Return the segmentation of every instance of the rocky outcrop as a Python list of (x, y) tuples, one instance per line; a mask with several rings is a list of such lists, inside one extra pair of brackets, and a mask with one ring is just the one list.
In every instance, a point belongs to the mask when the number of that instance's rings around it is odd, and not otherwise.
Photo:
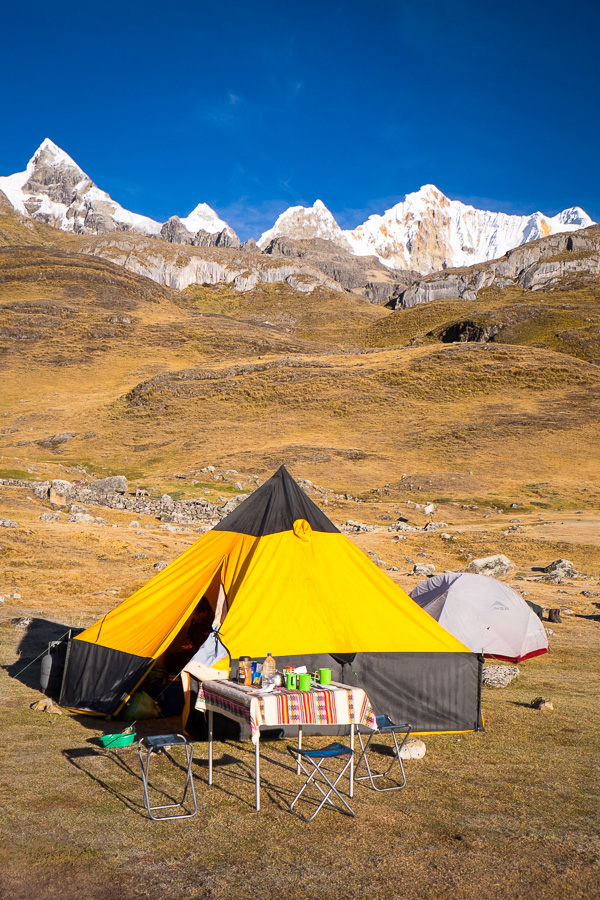
[(402, 293), (419, 273), (403, 272), (401, 281), (374, 257), (356, 257), (347, 249), (332, 241), (319, 238), (297, 240), (284, 236), (277, 236), (264, 245), (264, 254), (269, 257), (302, 260), (317, 268), (348, 290), (361, 295), (374, 304), (386, 303)]
[(193, 284), (213, 285), (218, 284), (227, 284), (237, 291), (247, 291), (258, 285), (283, 282), (292, 277), (309, 279), (302, 281), (303, 290), (312, 290), (316, 287), (321, 286), (338, 292), (343, 290), (340, 284), (325, 275), (320, 269), (304, 262), (271, 259), (262, 255), (218, 247), (178, 246), (168, 243), (131, 235), (111, 235), (103, 238), (89, 239), (83, 246), (81, 252), (100, 257), (176, 290), (182, 290)]
[(239, 238), (231, 228), (227, 227), (213, 233), (202, 229), (191, 233), (177, 216), (172, 216), (162, 227), (160, 231), (160, 237), (171, 243), (203, 247), (221, 247), (233, 249), (240, 249), (241, 245)]
[(559, 234), (530, 243), (510, 251), (502, 258), (466, 269), (439, 272), (416, 281), (389, 304), (393, 309), (410, 308), (420, 304), (442, 299), (456, 299), (475, 300), (481, 290), (491, 286), (502, 289), (512, 285), (528, 290), (549, 290), (566, 287), (575, 279), (580, 284), (586, 280), (594, 283), (600, 274), (600, 226), (593, 226), (572, 234)]
[(466, 566), (465, 572), (495, 577), (507, 574), (513, 571), (517, 567), (504, 554), (497, 554), (484, 558), (474, 559)]
[(118, 475), (116, 476), (111, 476), (93, 481), (90, 486), (93, 493), (98, 494), (107, 494), (111, 493), (126, 494), (128, 491), (128, 482), (125, 476)]

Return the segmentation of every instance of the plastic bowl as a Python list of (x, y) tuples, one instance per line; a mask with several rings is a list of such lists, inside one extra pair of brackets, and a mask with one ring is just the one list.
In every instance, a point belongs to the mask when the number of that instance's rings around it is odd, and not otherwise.
[(122, 732), (124, 733), (107, 734), (99, 736), (99, 740), (105, 748), (123, 747), (131, 745), (135, 740), (136, 736), (136, 732)]

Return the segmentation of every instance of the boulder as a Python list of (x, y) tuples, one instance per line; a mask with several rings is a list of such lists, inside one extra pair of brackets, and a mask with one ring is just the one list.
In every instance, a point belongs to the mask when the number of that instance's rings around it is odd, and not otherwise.
[(426, 750), (426, 745), (422, 740), (415, 738), (410, 738), (405, 743), (401, 749), (400, 754), (401, 759), (405, 760), (412, 759), (421, 759), (425, 756)]
[(465, 572), (485, 575), (494, 577), (507, 574), (516, 568), (516, 565), (509, 560), (504, 554), (497, 554), (485, 558), (473, 559), (466, 568)]
[(70, 482), (58, 479), (51, 482), (49, 493), (50, 502), (55, 505), (61, 507), (70, 506), (71, 502), (72, 486)]
[(51, 699), (43, 699), (30, 704), (30, 709), (43, 712), (62, 715), (62, 712), (59, 707), (55, 705)]
[(155, 563), (153, 567), (155, 570), (159, 572), (165, 569), (168, 565), (169, 564), (165, 561), (160, 561), (156, 563)]
[(34, 482), (32, 486), (34, 494), (38, 499), (45, 500), (49, 498), (50, 485), (50, 481), (43, 481), (41, 482)]
[(415, 563), (413, 570), (414, 575), (427, 578), (431, 576), (435, 573), (435, 567), (433, 564), (423, 563)]
[(0, 527), (13, 528), (14, 528), (18, 527), (18, 523), (12, 520), (5, 518), (0, 518)]
[(505, 687), (513, 680), (518, 677), (520, 673), (518, 667), (514, 665), (486, 665), (483, 667), (482, 680), (483, 684), (489, 687), (496, 687), (500, 688)]
[(128, 483), (126, 477), (118, 474), (117, 476), (111, 476), (93, 481), (89, 487), (96, 493), (101, 494), (117, 493), (124, 494), (128, 492)]
[(542, 568), (542, 571), (550, 575), (564, 577), (576, 577), (578, 573), (571, 562), (565, 559), (559, 559), (555, 560), (547, 566)]
[(552, 711), (554, 708), (552, 702), (542, 697), (537, 697), (532, 700), (530, 705), (533, 709), (545, 711)]
[(77, 435), (71, 433), (61, 433), (46, 438), (37, 442), (42, 447), (45, 449), (55, 449), (56, 447), (68, 442), (70, 440)]
[(362, 523), (356, 522), (352, 520), (347, 520), (345, 524), (345, 528), (346, 528), (354, 533), (372, 532), (374, 530), (372, 526)]
[(56, 522), (60, 521), (60, 514), (57, 512), (50, 513), (44, 513), (39, 516), (39, 520), (46, 523), (52, 522)]

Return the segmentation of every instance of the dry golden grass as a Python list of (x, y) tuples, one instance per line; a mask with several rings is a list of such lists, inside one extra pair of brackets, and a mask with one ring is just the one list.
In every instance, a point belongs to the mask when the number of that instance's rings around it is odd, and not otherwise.
[[(521, 567), (514, 584), (530, 591), (529, 598), (548, 606), (567, 605), (577, 614), (552, 627), (551, 654), (521, 664), (521, 677), (505, 690), (484, 689), (485, 733), (426, 737), (426, 759), (407, 763), (408, 786), (404, 792), (379, 795), (357, 786), (354, 821), (325, 810), (309, 827), (298, 822), (285, 809), (298, 785), (283, 743), (265, 743), (262, 756), (263, 808), (258, 815), (253, 810), (253, 752), (249, 744), (218, 744), (214, 787), (207, 787), (206, 744), (196, 743), (195, 781), (199, 800), (199, 816), (184, 822), (156, 825), (144, 818), (137, 757), (132, 749), (109, 755), (95, 745), (95, 735), (124, 727), (119, 723), (65, 713), (59, 717), (31, 711), (28, 705), (38, 699), (36, 665), (16, 680), (1, 670), (2, 788), (7, 797), (0, 828), (3, 839), (1, 879), (3, 895), (19, 900), (33, 896), (117, 900), (131, 896), (177, 900), (181, 897), (240, 898), (247, 896), (293, 898), (390, 897), (401, 883), (403, 892), (418, 897), (547, 898), (594, 897), (599, 875), (597, 816), (600, 797), (595, 761), (599, 750), (597, 645), (600, 626), (600, 601), (580, 595), (583, 588), (595, 590), (600, 567), (597, 520), (588, 515), (591, 542), (580, 541), (574, 513), (560, 519), (546, 512), (548, 537), (538, 536), (537, 514), (521, 514), (524, 532), (502, 539), (501, 530), (509, 516), (448, 506), (461, 542), (449, 546), (437, 534), (417, 533), (395, 547), (388, 531), (359, 535), (356, 542), (402, 568), (397, 578), (408, 590), (414, 583), (404, 556), (417, 559), (420, 551), (440, 569), (457, 564), (465, 548), (476, 553), (504, 549)], [(39, 523), (44, 502), (27, 499), (27, 488), (5, 487), (3, 509), (21, 525), (2, 534), (2, 591), (18, 589), (22, 600), (7, 600), (0, 632), (2, 663), (14, 674), (67, 626), (86, 626), (153, 574), (153, 561), (173, 558), (196, 537), (193, 533), (167, 534), (149, 517), (141, 517), (139, 530), (128, 528), (130, 515), (89, 507), (109, 520), (108, 527)], [(558, 586), (535, 582), (531, 566), (543, 563), (564, 554), (597, 577)], [(156, 764), (156, 783), (172, 796), (181, 781), (181, 772)], [(373, 522), (398, 505), (382, 498), (360, 507)], [(181, 727), (176, 719), (139, 723), (138, 734), (159, 733)], [(357, 514), (357, 504), (341, 501), (331, 515), (338, 524)], [(527, 705), (538, 694), (551, 698), (555, 708), (551, 713), (536, 712)], [(28, 633), (8, 625), (9, 617), (24, 614), (35, 617)], [(554, 537), (562, 521), (570, 536)], [(315, 747), (327, 739), (312, 738)], [(132, 559), (140, 551), (149, 558)]]
[[(486, 734), (429, 738), (425, 761), (410, 763), (407, 791), (375, 797), (359, 788), (355, 822), (325, 812), (307, 829), (284, 811), (296, 780), (278, 743), (265, 747), (265, 804), (259, 817), (252, 810), (251, 758), (245, 745), (218, 748), (225, 756), (212, 791), (206, 785), (206, 747), (197, 744), (196, 778), (201, 811), (195, 820), (156, 827), (140, 816), (141, 790), (133, 751), (122, 751), (123, 769), (113, 757), (94, 752), (88, 738), (115, 725), (66, 714), (56, 718), (28, 710), (38, 692), (1, 671), (2, 780), (9, 797), (0, 826), (3, 842), (0, 884), (6, 897), (121, 898), (240, 897), (323, 898), (372, 896), (574, 898), (598, 895), (597, 662), (599, 598), (582, 596), (581, 589), (600, 590), (599, 368), (596, 364), (597, 291), (591, 288), (562, 294), (488, 293), (474, 305), (455, 300), (391, 314), (351, 295), (322, 291), (302, 296), (278, 284), (240, 295), (223, 288), (192, 288), (179, 295), (98, 258), (77, 254), (82, 239), (34, 226), (34, 246), (0, 250), (0, 478), (63, 478), (122, 473), (154, 492), (214, 498), (234, 492), (232, 481), (193, 484), (173, 477), (209, 464), (265, 477), (284, 461), (297, 475), (358, 500), (330, 499), (326, 511), (338, 525), (350, 518), (379, 527), (355, 540), (399, 571), (391, 576), (410, 590), (414, 561), (434, 562), (437, 571), (462, 569), (470, 556), (504, 552), (518, 565), (512, 583), (546, 606), (568, 605), (577, 614), (554, 627), (551, 654), (523, 665), (521, 678), (504, 691), (485, 691)], [(148, 517), (89, 507), (109, 525), (44, 524), (38, 516), (48, 508), (24, 487), (0, 486), (0, 514), (19, 523), (18, 529), (0, 529), (0, 594), (21, 593), (1, 606), (2, 663), (13, 673), (21, 645), (23, 666), (61, 626), (87, 626), (151, 577), (156, 560), (171, 560), (197, 537), (193, 529), (170, 533)], [(484, 324), (497, 320), (503, 326), (494, 345), (440, 344), (434, 332), (467, 317)], [(445, 542), (437, 532), (415, 532), (394, 541), (386, 526), (402, 511), (418, 526), (427, 518), (405, 501), (436, 501), (435, 516), (457, 540)], [(532, 568), (565, 556), (592, 578), (559, 587), (538, 582)], [(29, 243), (21, 224), (0, 221), (4, 244)], [(536, 694), (548, 694), (556, 708), (548, 717), (525, 706)], [(32, 615), (37, 623), (28, 637), (7, 624), (16, 615)], [(39, 442), (66, 431), (74, 437), (50, 450)]]

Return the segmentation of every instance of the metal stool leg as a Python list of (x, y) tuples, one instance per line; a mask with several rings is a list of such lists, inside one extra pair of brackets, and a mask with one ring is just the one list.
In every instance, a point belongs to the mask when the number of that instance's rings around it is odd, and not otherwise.
[[(143, 738), (138, 743), (138, 752), (141, 766), (144, 798), (144, 802), (150, 818), (155, 821), (161, 821), (191, 817), (197, 813), (197, 802), (193, 780), (192, 768), (193, 754), (193, 747), (183, 735), (167, 735)], [(166, 753), (173, 746), (183, 746), (186, 757), (186, 777), (183, 794), (180, 802), (151, 806), (148, 792), (150, 761), (152, 753)], [(168, 815), (154, 815), (154, 811), (178, 808), (185, 809), (185, 802), (189, 789), (191, 793), (193, 805), (192, 811)], [(144, 761), (142, 750), (147, 753)]]
[[(355, 781), (369, 780), (373, 790), (380, 792), (402, 789), (406, 784), (406, 776), (401, 755), (401, 751), (411, 732), (411, 727), (408, 724), (384, 728), (377, 732), (370, 732), (365, 745), (362, 736), (359, 731), (359, 740), (361, 747), (361, 755), (355, 769)], [(394, 747), (391, 763), (384, 772), (372, 772), (368, 758), (368, 751), (372, 738), (377, 734), (381, 736), (388, 734), (392, 735)], [(388, 777), (394, 765), (397, 759), (400, 768), (402, 779), (401, 783), (396, 783), (386, 787), (377, 787), (374, 779)], [(359, 776), (356, 773), (363, 761), (368, 774)], [(398, 744), (397, 733), (404, 734), (402, 742)]]
[[(306, 789), (312, 784), (319, 792), (323, 798), (311, 816), (307, 818), (300, 816), (304, 821), (309, 822), (313, 820), (324, 805), (328, 803), (340, 812), (355, 817), (355, 813), (337, 789), (337, 784), (353, 762), (353, 751), (338, 744), (336, 748), (322, 751), (309, 751), (288, 747), (289, 752), (295, 757), (299, 766), (308, 777), (298, 793), (291, 803), (289, 808), (294, 814), (299, 815), (294, 809), (294, 807)], [(333, 782), (329, 778), (322, 767), (327, 759), (339, 758), (343, 756), (349, 757)], [(340, 808), (329, 798), (332, 792), (338, 797), (344, 808)], [(319, 782), (318, 778), (322, 779), (328, 789), (324, 790)], [(314, 769), (310, 770), (305, 767), (304, 762), (309, 762)]]

